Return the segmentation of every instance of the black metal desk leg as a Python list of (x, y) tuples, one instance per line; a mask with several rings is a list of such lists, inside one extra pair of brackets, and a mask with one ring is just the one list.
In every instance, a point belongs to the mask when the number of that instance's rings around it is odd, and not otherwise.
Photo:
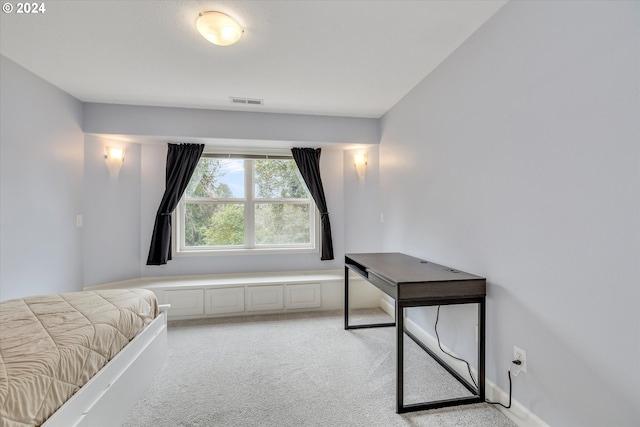
[(349, 322), (348, 318), (349, 310), (349, 271), (348, 267), (345, 267), (344, 290), (345, 288), (344, 303), (344, 326), (345, 330), (349, 329)]
[(404, 326), (404, 307), (396, 300), (395, 310), (396, 326), (396, 400), (397, 398), (396, 407), (396, 413), (401, 413), (404, 406), (403, 399), (403, 389), (404, 385), (403, 376), (403, 348)]
[(484, 402), (485, 398), (485, 352), (486, 342), (485, 344), (486, 327), (485, 323), (486, 319), (486, 298), (483, 296), (478, 306), (478, 323), (479, 327), (478, 348), (478, 395)]

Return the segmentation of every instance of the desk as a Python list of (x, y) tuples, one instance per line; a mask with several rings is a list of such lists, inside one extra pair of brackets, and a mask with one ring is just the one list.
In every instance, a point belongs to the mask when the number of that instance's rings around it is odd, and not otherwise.
[[(485, 402), (485, 315), (486, 279), (400, 253), (361, 253), (345, 255), (345, 304), (344, 315), (345, 329), (355, 329), (392, 326), (396, 326), (396, 412), (400, 413), (482, 402)], [(469, 383), (436, 354), (429, 349), (404, 328), (404, 308), (409, 307), (418, 307), (451, 304), (478, 304), (478, 374), (477, 387)], [(404, 377), (403, 358), (404, 350), (403, 339), (405, 333), (411, 338), (473, 394), (472, 396), (404, 405), (403, 394)], [(395, 300), (395, 323), (349, 325), (349, 270), (354, 271)]]

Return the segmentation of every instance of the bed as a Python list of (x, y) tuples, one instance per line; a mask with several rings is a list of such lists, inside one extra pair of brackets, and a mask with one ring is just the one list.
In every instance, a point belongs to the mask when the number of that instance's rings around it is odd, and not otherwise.
[(0, 427), (17, 427), (36, 426), (55, 427), (118, 426), (166, 360), (166, 307), (159, 307), (153, 292), (142, 289), (114, 289), (29, 297), (0, 302)]

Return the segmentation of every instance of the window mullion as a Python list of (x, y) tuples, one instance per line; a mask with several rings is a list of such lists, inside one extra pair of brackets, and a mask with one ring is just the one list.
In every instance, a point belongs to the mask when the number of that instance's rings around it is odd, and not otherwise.
[(245, 169), (244, 167), (245, 176), (245, 248), (255, 248), (255, 212), (254, 189), (254, 161), (249, 159), (245, 159)]

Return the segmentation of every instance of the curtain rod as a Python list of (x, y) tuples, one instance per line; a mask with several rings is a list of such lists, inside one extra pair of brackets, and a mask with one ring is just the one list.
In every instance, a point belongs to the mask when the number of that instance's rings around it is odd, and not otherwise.
[(226, 153), (228, 154), (218, 153), (203, 153), (201, 157), (214, 158), (242, 159), (259, 159), (270, 160), (291, 159), (294, 157), (291, 155), (279, 155), (257, 154), (234, 154)]

